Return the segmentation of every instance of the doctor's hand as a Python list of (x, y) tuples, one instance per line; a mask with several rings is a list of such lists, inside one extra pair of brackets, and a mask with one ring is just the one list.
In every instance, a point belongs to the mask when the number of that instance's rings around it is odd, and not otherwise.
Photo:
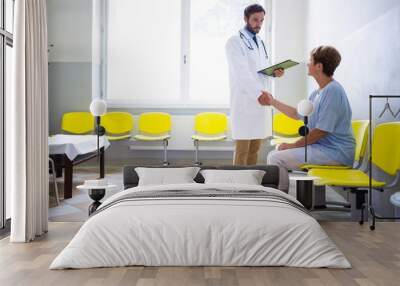
[(262, 93), (258, 98), (258, 102), (262, 105), (268, 106), (272, 105), (272, 103), (274, 99), (272, 95), (268, 92), (266, 91), (262, 91)]
[(277, 69), (273, 71), (274, 78), (275, 77), (282, 77), (284, 74), (284, 69)]

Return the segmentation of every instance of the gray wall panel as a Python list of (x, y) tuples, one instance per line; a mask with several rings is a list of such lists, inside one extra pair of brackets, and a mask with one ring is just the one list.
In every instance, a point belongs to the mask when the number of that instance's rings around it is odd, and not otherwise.
[(89, 111), (89, 107), (91, 100), (91, 62), (53, 62), (49, 64), (49, 128), (50, 134), (60, 133), (61, 119), (63, 113), (73, 111)]

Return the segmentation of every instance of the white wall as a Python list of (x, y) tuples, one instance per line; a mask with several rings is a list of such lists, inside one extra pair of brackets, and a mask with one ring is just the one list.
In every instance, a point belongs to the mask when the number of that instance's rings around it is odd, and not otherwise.
[(49, 44), (54, 45), (53, 47), (50, 47), (49, 58), (49, 62), (91, 62), (92, 57), (91, 46), (92, 40), (91, 36), (92, 26), (92, 0), (47, 0), (48, 20), (48, 36)]
[(272, 35), (273, 63), (277, 63), (289, 59), (301, 62), (301, 64), (292, 68), (287, 70), (284, 77), (273, 80), (274, 84), (274, 96), (288, 104), (296, 106), (298, 102), (306, 97), (306, 67), (305, 63), (306, 27), (308, 2), (296, 0), (273, 0), (273, 30)]
[[(342, 56), (342, 62), (335, 73), (335, 77), (344, 87), (347, 92), (353, 111), (353, 119), (368, 119), (368, 94), (400, 94), (400, 70), (399, 66), (400, 58), (400, 0), (337, 0), (333, 1), (323, 0), (309, 0), (307, 34), (308, 38), (306, 48), (307, 53), (313, 48), (322, 44), (329, 44), (337, 47)], [(311, 80), (308, 86), (309, 92), (316, 87), (315, 82)], [(384, 102), (376, 102), (377, 110), (383, 108)], [(399, 104), (393, 101), (393, 105), (398, 109)], [(386, 118), (386, 120), (393, 120), (393, 118)]]
[(103, 63), (104, 65), (105, 49), (105, 22), (106, 5), (105, 0), (93, 0), (92, 15), (92, 98), (103, 98), (103, 91), (105, 88), (105, 81)]
[(306, 0), (309, 2), (308, 9), (308, 34), (309, 36), (307, 44), (308, 48), (313, 47), (321, 43), (337, 43), (349, 36), (355, 33), (387, 12), (400, 4), (398, 0), (337, 0), (333, 1), (329, 0)]
[[(274, 79), (274, 96), (294, 106), (300, 100), (308, 96), (317, 87), (313, 78), (307, 76), (306, 64), (311, 50), (320, 45), (332, 45), (338, 48), (342, 55), (342, 62), (335, 74), (335, 78), (342, 83), (346, 90), (353, 110), (353, 118), (360, 119), (368, 117), (368, 95), (372, 93), (400, 93), (400, 70), (396, 63), (400, 62), (399, 52), (400, 48), (400, 26), (399, 11), (400, 1), (396, 0), (301, 0), (273, 0), (273, 32), (272, 45), (274, 62), (279, 62), (288, 58), (303, 62), (301, 66), (287, 70), (284, 78)], [(379, 109), (383, 106), (378, 103)], [(397, 108), (397, 103), (393, 101)]]

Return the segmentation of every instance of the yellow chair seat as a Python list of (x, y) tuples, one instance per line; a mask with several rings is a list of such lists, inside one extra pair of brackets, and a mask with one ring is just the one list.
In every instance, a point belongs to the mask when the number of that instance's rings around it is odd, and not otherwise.
[(351, 169), (351, 166), (335, 165), (318, 165), (306, 164), (301, 166), (300, 165), (300, 169), (308, 169), (306, 170), (313, 169), (330, 169), (335, 170), (339, 169), (342, 170), (347, 169)]
[(225, 135), (209, 136), (205, 136), (199, 135), (195, 134), (197, 135), (193, 135), (190, 137), (194, 140), (203, 141), (219, 141), (224, 140), (228, 137)]
[(275, 136), (271, 139), (270, 144), (272, 145), (276, 145), (284, 143), (290, 143), (290, 144), (298, 141), (301, 137), (279, 137)]
[(156, 136), (140, 134), (136, 135), (133, 137), (137, 140), (144, 141), (162, 141), (166, 139), (169, 139), (171, 136), (168, 134)]
[[(357, 169), (345, 170), (335, 169), (337, 170), (329, 169), (313, 169), (308, 172), (308, 176), (318, 177), (319, 179), (315, 181), (315, 185), (325, 185), (347, 187), (369, 187), (369, 176), (363, 172)], [(387, 183), (374, 180), (372, 180), (372, 187), (376, 188), (379, 187), (383, 187)]]
[(125, 135), (116, 136), (108, 135), (106, 136), (109, 141), (116, 141), (121, 140), (128, 139), (132, 136), (129, 134)]

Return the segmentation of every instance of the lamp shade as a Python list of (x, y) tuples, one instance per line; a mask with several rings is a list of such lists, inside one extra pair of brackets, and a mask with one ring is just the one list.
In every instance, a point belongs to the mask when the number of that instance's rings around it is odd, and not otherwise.
[(297, 112), (302, 116), (309, 116), (313, 111), (313, 105), (311, 101), (307, 100), (301, 100), (297, 106)]
[(90, 112), (91, 112), (93, 116), (100, 116), (106, 113), (107, 107), (106, 102), (103, 100), (99, 99), (95, 99), (91, 102), (90, 107)]

